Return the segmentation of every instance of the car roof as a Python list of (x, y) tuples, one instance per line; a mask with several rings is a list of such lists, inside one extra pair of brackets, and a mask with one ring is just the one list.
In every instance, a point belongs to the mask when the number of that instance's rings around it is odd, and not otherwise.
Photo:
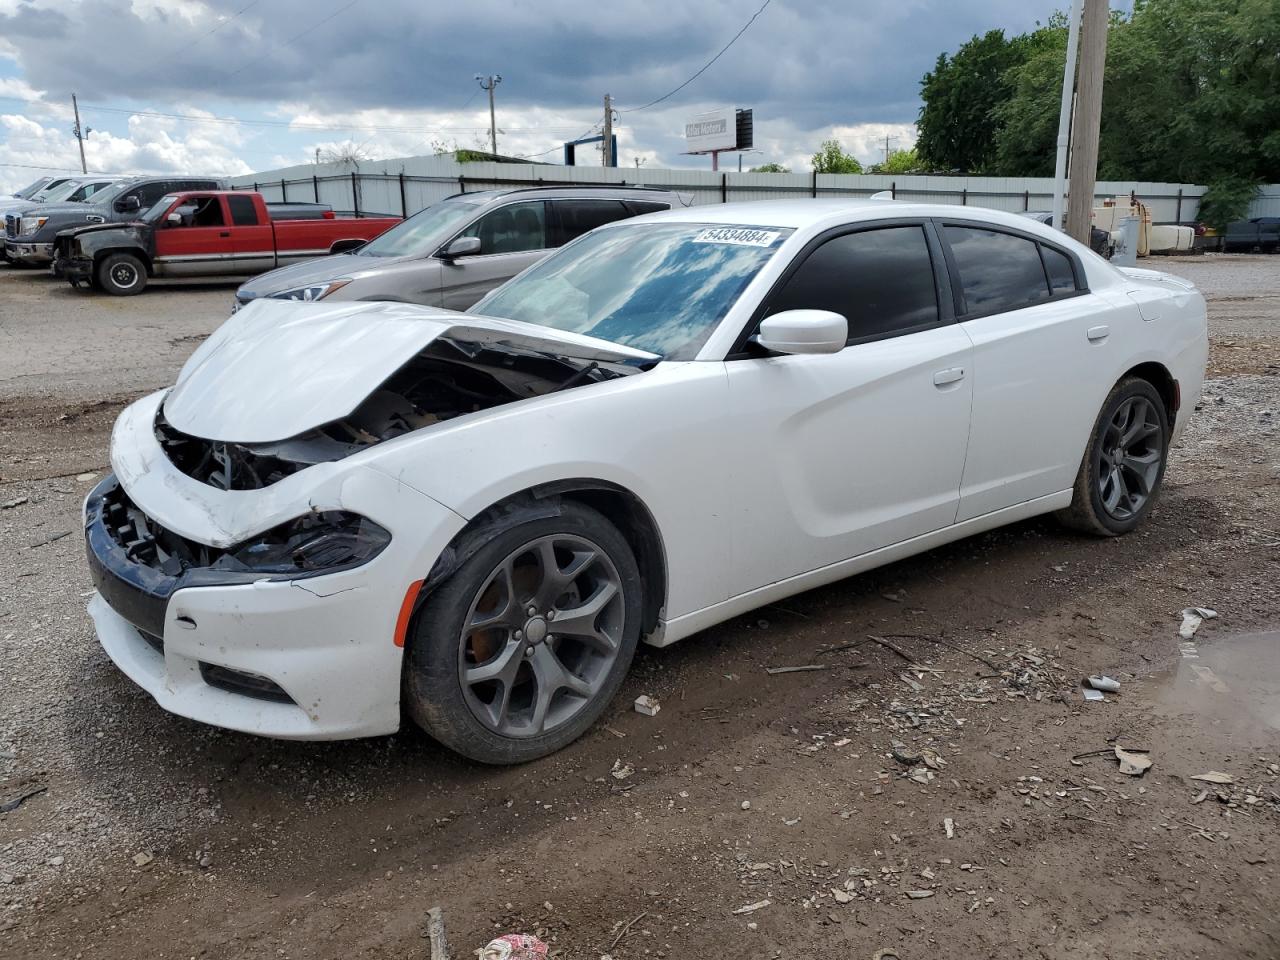
[(472, 191), (456, 194), (449, 198), (482, 198), (486, 200), (495, 200), (520, 195), (540, 196), (552, 199), (598, 196), (641, 199), (647, 196), (660, 197), (667, 199), (678, 196), (677, 191), (633, 185), (583, 184), (559, 184), (543, 186), (519, 187)]
[(1062, 235), (1031, 218), (1015, 213), (975, 206), (856, 198), (803, 199), (748, 201), (679, 208), (646, 215), (640, 222), (665, 221), (798, 229), (820, 229), (845, 223), (900, 218), (930, 218), (977, 221), (1006, 226), (1020, 231), (1061, 238)]

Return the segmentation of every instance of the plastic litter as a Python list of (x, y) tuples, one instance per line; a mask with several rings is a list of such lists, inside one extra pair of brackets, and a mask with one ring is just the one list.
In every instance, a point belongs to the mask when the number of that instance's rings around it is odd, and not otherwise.
[(1191, 640), (1205, 619), (1215, 619), (1218, 615), (1216, 611), (1208, 608), (1198, 607), (1182, 609), (1181, 613), (1183, 619), (1179, 631), (1180, 637), (1185, 640)]
[(548, 945), (537, 937), (521, 934), (507, 934), (492, 940), (478, 952), (479, 960), (545, 960), (548, 952)]
[(654, 698), (647, 695), (641, 695), (634, 700), (634, 711), (643, 715), (652, 717), (657, 715), (661, 708), (659, 701)]
[(1098, 691), (1117, 693), (1121, 690), (1119, 681), (1104, 675), (1095, 675), (1087, 678), (1084, 682), (1086, 686)]

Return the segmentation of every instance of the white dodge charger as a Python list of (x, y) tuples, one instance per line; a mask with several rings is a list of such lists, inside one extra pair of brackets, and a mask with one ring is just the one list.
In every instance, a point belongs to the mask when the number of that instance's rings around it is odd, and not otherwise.
[(391, 733), (407, 715), (448, 746), (480, 762), (524, 762), (566, 745), (591, 726), (618, 690), (640, 640), (663, 646), (752, 608), (987, 529), (1049, 511), (1091, 535), (1123, 535), (1149, 515), (1159, 492), (1168, 451), (1196, 405), (1207, 357), (1205, 301), (1188, 282), (1152, 271), (1116, 268), (1051, 228), (995, 210), (879, 201), (809, 200), (689, 208), (604, 226), (559, 250), (463, 314), (385, 301), (328, 305), (259, 300), (226, 322), (189, 359), (173, 388), (140, 399), (121, 414), (111, 440), (112, 473), (85, 501), (87, 556), (97, 589), (89, 608), (105, 652), (167, 710), (211, 724), (274, 737), (332, 739)]

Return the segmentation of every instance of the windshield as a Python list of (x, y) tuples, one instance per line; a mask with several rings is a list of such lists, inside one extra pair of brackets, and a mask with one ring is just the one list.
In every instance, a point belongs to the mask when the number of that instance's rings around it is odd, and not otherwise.
[(590, 232), (490, 294), (468, 311), (589, 335), (675, 359), (692, 359), (750, 281), (769, 260), (792, 230), (751, 226), (678, 223), (632, 223)]
[(86, 181), (72, 180), (66, 182), (59, 186), (42, 194), (42, 198), (47, 202), (55, 202), (64, 201), (84, 185)]
[(23, 199), (28, 199), (35, 195), (49, 180), (49, 178), (39, 178), (38, 180), (19, 190), (12, 195)]
[(141, 215), (140, 220), (148, 223), (152, 223), (156, 222), (173, 201), (177, 198), (176, 194), (164, 196), (154, 205)]
[(92, 195), (91, 200), (94, 204), (103, 204), (110, 203), (126, 190), (131, 185), (131, 181), (123, 181), (105, 187)]
[(356, 255), (375, 257), (427, 256), (435, 252), (439, 246), (473, 217), (486, 198), (461, 196), (449, 199), (426, 208), (388, 230), (356, 251)]

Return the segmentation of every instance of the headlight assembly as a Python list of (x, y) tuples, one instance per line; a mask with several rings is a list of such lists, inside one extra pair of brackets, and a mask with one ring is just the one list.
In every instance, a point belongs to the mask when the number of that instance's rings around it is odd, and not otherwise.
[(316, 301), (324, 298), (351, 282), (349, 278), (342, 278), (296, 288), (271, 295), (271, 298), (300, 301)]
[(47, 216), (43, 217), (21, 217), (20, 236), (26, 236), (34, 234), (40, 230), (48, 220)]
[(333, 572), (361, 565), (375, 558), (391, 541), (390, 533), (374, 522), (357, 514), (343, 511), (326, 511), (310, 513), (269, 530), (233, 548), (212, 564), (213, 569), (240, 570), (294, 576), (302, 576)]

